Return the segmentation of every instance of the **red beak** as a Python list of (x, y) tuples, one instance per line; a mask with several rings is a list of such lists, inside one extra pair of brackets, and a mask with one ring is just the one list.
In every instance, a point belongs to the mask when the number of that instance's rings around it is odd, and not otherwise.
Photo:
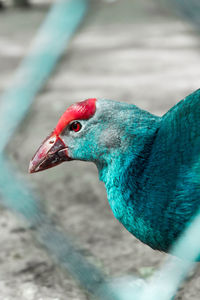
[(67, 147), (63, 141), (60, 137), (54, 134), (50, 134), (52, 135), (48, 136), (39, 148), (35, 154), (30, 162), (29, 169), (29, 173), (33, 173), (48, 169), (49, 168), (53, 167), (65, 161), (67, 161), (71, 160), (68, 155)]

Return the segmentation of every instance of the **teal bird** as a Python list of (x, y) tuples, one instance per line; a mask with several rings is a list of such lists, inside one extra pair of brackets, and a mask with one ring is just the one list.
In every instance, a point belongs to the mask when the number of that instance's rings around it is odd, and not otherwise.
[(90, 161), (95, 163), (98, 169), (99, 177), (105, 184), (109, 203), (114, 215), (126, 228), (129, 232), (154, 249), (167, 252), (173, 243), (191, 221), (200, 206), (200, 90), (197, 90), (176, 105), (161, 117), (156, 116), (133, 105), (102, 99), (89, 99), (70, 106), (61, 117), (56, 127), (39, 148), (30, 163), (29, 173), (37, 172), (57, 165), (65, 161), (77, 160)]

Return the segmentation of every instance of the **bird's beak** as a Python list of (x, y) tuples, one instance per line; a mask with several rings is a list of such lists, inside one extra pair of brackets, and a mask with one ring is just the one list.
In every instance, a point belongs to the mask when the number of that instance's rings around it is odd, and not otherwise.
[(63, 141), (60, 137), (55, 135), (56, 134), (50, 134), (52, 135), (48, 136), (39, 148), (35, 154), (30, 162), (29, 169), (29, 173), (33, 173), (48, 169), (49, 168), (53, 167), (65, 161), (67, 161), (71, 160), (68, 155), (67, 147)]

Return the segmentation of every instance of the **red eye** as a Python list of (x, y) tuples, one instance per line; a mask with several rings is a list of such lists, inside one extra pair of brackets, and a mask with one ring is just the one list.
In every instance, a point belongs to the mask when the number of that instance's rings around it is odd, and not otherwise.
[(81, 123), (77, 121), (76, 121), (72, 123), (71, 122), (69, 129), (71, 131), (77, 132), (80, 131), (80, 130), (82, 127)]

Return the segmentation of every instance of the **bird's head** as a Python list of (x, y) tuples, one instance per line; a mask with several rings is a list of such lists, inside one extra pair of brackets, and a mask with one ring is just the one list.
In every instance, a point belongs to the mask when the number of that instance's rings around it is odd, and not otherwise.
[(150, 114), (141, 110), (133, 105), (107, 100), (87, 99), (87, 100), (71, 105), (60, 118), (54, 130), (43, 142), (30, 162), (29, 171), (31, 173), (42, 171), (57, 165), (65, 161), (77, 160), (90, 161), (95, 162), (98, 166), (103, 164), (109, 157), (116, 157), (119, 153), (126, 152), (126, 150), (131, 148), (131, 152), (134, 153), (134, 142), (135, 146), (143, 143), (143, 136), (147, 130), (151, 131), (149, 125), (146, 121), (156, 119)]

